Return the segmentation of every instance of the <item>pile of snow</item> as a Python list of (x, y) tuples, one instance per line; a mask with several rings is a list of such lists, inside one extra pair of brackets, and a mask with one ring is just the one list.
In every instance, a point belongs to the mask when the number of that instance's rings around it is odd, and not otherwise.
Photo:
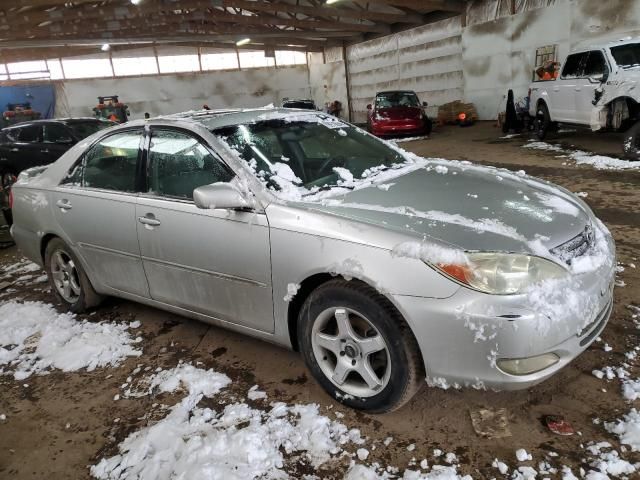
[[(272, 403), (268, 411), (254, 409), (243, 403), (228, 404), (220, 411), (197, 406), (202, 397), (212, 397), (229, 384), (230, 380), (225, 375), (184, 364), (173, 369), (159, 372), (146, 379), (145, 383), (150, 386), (149, 393), (156, 388), (166, 393), (183, 389), (188, 395), (171, 408), (165, 418), (130, 435), (119, 445), (119, 454), (102, 460), (91, 468), (91, 475), (101, 479), (120, 479), (131, 478), (155, 480), (174, 478), (213, 478), (239, 480), (254, 478), (287, 478), (285, 455), (296, 453), (315, 468), (342, 452), (342, 446), (350, 443), (363, 444), (358, 430), (349, 430), (346, 426), (319, 413), (319, 406), (314, 404), (289, 406), (280, 402)], [(249, 395), (262, 397), (256, 388), (251, 388)]]
[(411, 137), (397, 138), (392, 140), (388, 140), (389, 143), (397, 144), (400, 143), (410, 142), (428, 139), (430, 137), (425, 135), (426, 136), (417, 136)]
[(540, 141), (530, 141), (522, 147), (526, 148), (549, 151), (560, 152), (565, 152), (561, 147), (544, 142)]
[(517, 460), (521, 462), (527, 461), (531, 461), (532, 459), (532, 455), (527, 452), (526, 450), (521, 448), (522, 449), (518, 449), (515, 453)]
[(595, 168), (601, 170), (629, 170), (640, 169), (640, 161), (632, 161), (619, 159), (601, 155), (598, 155), (578, 150), (569, 153), (569, 157), (574, 160), (578, 164), (586, 164), (591, 165)]
[(563, 157), (567, 157), (573, 160), (578, 164), (585, 164), (592, 165), (594, 168), (602, 170), (631, 170), (640, 169), (640, 161), (631, 161), (600, 155), (594, 154), (579, 150), (566, 150), (556, 145), (538, 141), (530, 141), (522, 147), (527, 148), (561, 153)]
[(3, 268), (0, 272), (2, 275), (0, 278), (8, 278), (9, 276), (22, 275), (37, 272), (43, 269), (37, 264), (26, 259), (24, 259), (17, 262), (7, 266)]
[(633, 408), (621, 418), (613, 422), (606, 422), (604, 426), (606, 430), (618, 436), (621, 444), (629, 445), (633, 451), (640, 451), (640, 412)]
[[(226, 375), (181, 362), (176, 368), (157, 371), (139, 381), (141, 388), (133, 392), (127, 390), (124, 396), (131, 397), (161, 393), (184, 392), (184, 398), (168, 410), (167, 415), (159, 421), (131, 434), (118, 445), (119, 454), (102, 460), (91, 468), (91, 473), (95, 478), (112, 480), (130, 478), (160, 480), (174, 478), (208, 478), (238, 480), (257, 478), (289, 478), (287, 459), (293, 456), (316, 469), (330, 460), (347, 454), (353, 458), (345, 478), (353, 480), (404, 478), (414, 480), (471, 480), (470, 476), (457, 473), (457, 457), (451, 452), (444, 456), (447, 466), (437, 465), (430, 467), (426, 459), (420, 462), (420, 470), (407, 469), (401, 476), (399, 468), (375, 464), (368, 466), (355, 463), (367, 461), (371, 449), (365, 447), (359, 431), (320, 414), (318, 405), (290, 405), (275, 401), (264, 411), (240, 402), (228, 404), (218, 410), (198, 406), (203, 397), (213, 398), (230, 385), (231, 381)], [(255, 385), (248, 390), (247, 397), (253, 400), (266, 398), (266, 394)], [(356, 445), (355, 452), (351, 453), (344, 450), (349, 445)], [(132, 382), (131, 376), (121, 388), (126, 389)], [(434, 456), (443, 456), (442, 451), (434, 449)], [(383, 442), (386, 447), (392, 442), (390, 438)], [(132, 375), (142, 371), (139, 365)], [(408, 450), (416, 448), (412, 443)]]
[[(455, 466), (447, 466), (435, 465), (430, 472), (423, 472), (407, 469), (401, 478), (405, 480), (472, 480), (472, 476), (458, 474)], [(374, 465), (369, 467), (362, 465), (355, 465), (350, 468), (344, 480), (387, 480), (395, 478), (399, 478), (397, 475), (388, 473), (378, 465)]]
[(117, 324), (108, 322), (92, 323), (85, 321), (78, 321), (73, 314), (57, 312), (52, 305), (36, 302), (17, 303), (13, 301), (0, 304), (0, 373), (6, 374), (12, 372), (15, 379), (20, 380), (28, 377), (33, 374), (40, 374), (50, 369), (58, 369), (66, 372), (84, 369), (91, 371), (100, 367), (118, 365), (125, 357), (141, 355), (141, 351), (134, 347), (141, 339), (133, 339), (127, 330), (136, 324)]

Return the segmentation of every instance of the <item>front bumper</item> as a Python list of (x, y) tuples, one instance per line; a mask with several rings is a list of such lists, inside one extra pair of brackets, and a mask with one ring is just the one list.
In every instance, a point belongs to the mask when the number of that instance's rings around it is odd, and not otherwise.
[[(592, 301), (592, 308), (583, 316), (575, 315), (559, 320), (531, 308), (522, 295), (508, 296), (488, 295), (462, 287), (452, 296), (446, 299), (435, 299), (395, 295), (394, 300), (414, 332), (422, 353), (428, 384), (442, 387), (470, 387), (504, 390), (524, 389), (543, 381), (568, 364), (588, 347), (603, 332), (612, 310), (614, 273), (613, 267), (589, 276), (581, 284), (585, 290), (580, 292)], [(513, 375), (501, 370), (498, 365), (500, 359), (524, 359), (552, 353), (558, 357), (558, 362), (537, 372), (523, 375)]]
[(383, 122), (373, 123), (371, 129), (372, 133), (377, 136), (389, 135), (412, 134), (419, 134), (425, 131), (425, 126), (423, 120), (407, 121), (397, 121), (391, 120), (387, 122)]

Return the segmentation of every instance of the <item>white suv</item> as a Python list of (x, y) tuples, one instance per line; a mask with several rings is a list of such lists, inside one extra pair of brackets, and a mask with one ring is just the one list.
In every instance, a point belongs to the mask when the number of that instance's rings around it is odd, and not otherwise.
[(590, 127), (594, 131), (622, 131), (626, 132), (623, 144), (623, 151), (627, 157), (636, 160), (640, 158), (640, 38), (605, 43), (574, 51), (567, 58), (562, 66), (558, 79), (535, 81), (531, 84), (529, 95), (529, 113), (535, 120), (535, 130), (539, 138), (543, 140), (548, 132), (556, 129), (558, 123), (563, 123)]

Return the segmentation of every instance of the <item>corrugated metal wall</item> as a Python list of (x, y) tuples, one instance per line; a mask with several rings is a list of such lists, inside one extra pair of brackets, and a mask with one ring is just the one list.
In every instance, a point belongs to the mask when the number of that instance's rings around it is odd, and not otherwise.
[(366, 121), (366, 105), (372, 101), (377, 91), (392, 89), (407, 89), (416, 91), (421, 101), (429, 102), (433, 114), (436, 106), (450, 101), (462, 98), (463, 92), (461, 25), (461, 17), (455, 17), (392, 35), (347, 47), (347, 55), (353, 116), (350, 120), (361, 123)]

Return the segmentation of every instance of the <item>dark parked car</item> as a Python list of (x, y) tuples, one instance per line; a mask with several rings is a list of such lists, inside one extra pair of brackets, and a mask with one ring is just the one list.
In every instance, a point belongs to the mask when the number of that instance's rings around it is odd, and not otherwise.
[(10, 188), (21, 171), (36, 166), (48, 165), (56, 160), (77, 142), (102, 129), (115, 125), (114, 122), (91, 118), (71, 118), (67, 119), (40, 120), (21, 123), (0, 130), (0, 206), (8, 224), (13, 223), (9, 203), (9, 196)]
[(411, 91), (384, 91), (376, 94), (374, 104), (367, 105), (367, 127), (370, 132), (377, 136), (399, 135), (403, 134), (426, 135), (431, 134), (432, 124), (424, 109), (427, 105), (427, 101), (421, 104), (415, 92)]
[(291, 99), (283, 101), (282, 107), (285, 108), (306, 109), (309, 110), (318, 110), (313, 100), (309, 99)]

